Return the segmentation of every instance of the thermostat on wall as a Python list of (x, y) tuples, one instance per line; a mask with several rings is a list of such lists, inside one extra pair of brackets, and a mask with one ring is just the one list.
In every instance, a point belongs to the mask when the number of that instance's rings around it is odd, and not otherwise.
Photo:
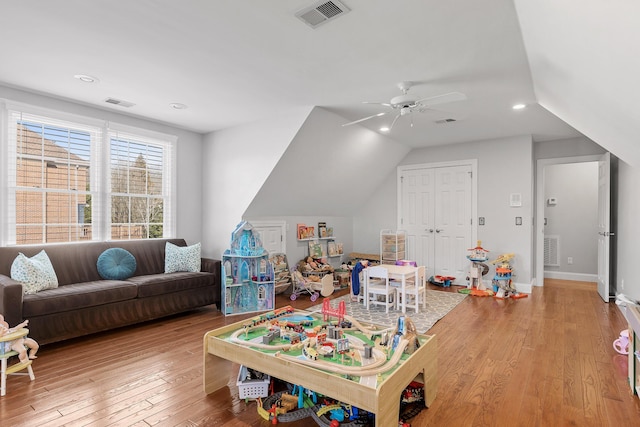
[(547, 199), (547, 204), (550, 206), (552, 206), (557, 204), (557, 198), (555, 197), (551, 197)]

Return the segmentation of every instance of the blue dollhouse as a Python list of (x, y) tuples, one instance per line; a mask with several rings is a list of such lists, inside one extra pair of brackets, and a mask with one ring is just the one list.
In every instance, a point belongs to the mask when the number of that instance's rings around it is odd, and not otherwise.
[(243, 221), (234, 230), (231, 235), (230, 248), (225, 251), (222, 257), (222, 310), (225, 315), (271, 310), (275, 309), (275, 290), (274, 271), (267, 252), (263, 247), (259, 234), (249, 222)]

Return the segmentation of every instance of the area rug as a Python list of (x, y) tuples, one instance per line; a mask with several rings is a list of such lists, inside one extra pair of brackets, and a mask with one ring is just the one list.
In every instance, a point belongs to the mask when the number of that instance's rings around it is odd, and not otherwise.
[[(421, 308), (417, 315), (413, 309), (407, 309), (405, 316), (410, 317), (416, 326), (417, 330), (421, 333), (425, 333), (439, 320), (443, 317), (463, 300), (468, 295), (457, 293), (446, 292), (434, 290), (427, 290), (427, 300), (426, 309)], [(350, 295), (345, 295), (331, 300), (332, 306), (336, 306), (341, 301), (345, 300), (347, 314), (357, 319), (362, 322), (370, 323), (390, 327), (395, 327), (398, 318), (403, 314), (400, 310), (389, 310), (389, 314), (385, 312), (385, 308), (380, 306), (371, 306), (368, 311), (363, 304), (350, 301)], [(323, 305), (319, 304), (308, 308), (309, 311), (321, 311)]]

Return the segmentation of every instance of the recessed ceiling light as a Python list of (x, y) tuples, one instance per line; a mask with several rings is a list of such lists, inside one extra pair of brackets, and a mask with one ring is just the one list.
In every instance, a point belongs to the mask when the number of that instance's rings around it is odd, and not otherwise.
[(526, 104), (519, 103), (521, 104), (516, 104), (512, 106), (512, 109), (517, 110), (524, 109), (526, 106)]
[(74, 78), (86, 83), (98, 83), (99, 81), (99, 79), (95, 77), (89, 75), (81, 74), (76, 74), (78, 75), (74, 75)]
[(379, 130), (382, 132), (387, 132), (391, 129), (389, 127), (383, 126), (385, 127), (381, 127)]
[(187, 109), (188, 107), (187, 105), (180, 103), (171, 103), (169, 104), (171, 108), (179, 110), (183, 109)]

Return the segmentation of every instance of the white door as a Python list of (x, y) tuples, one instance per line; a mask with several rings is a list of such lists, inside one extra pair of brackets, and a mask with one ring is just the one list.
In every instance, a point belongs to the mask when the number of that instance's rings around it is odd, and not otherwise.
[(471, 241), (472, 226), (471, 219), (471, 169), (469, 165), (435, 169), (436, 190), (434, 203), (435, 213), (434, 217), (435, 221), (435, 267), (440, 275), (453, 276), (459, 279), (465, 277), (469, 262), (466, 257), (469, 248), (474, 246)]
[(414, 260), (420, 265), (425, 265), (428, 269), (428, 274), (433, 275), (434, 255), (435, 225), (433, 204), (435, 187), (435, 182), (433, 169), (416, 169), (403, 172), (401, 178), (401, 192), (400, 215), (402, 219), (401, 228), (406, 231), (407, 247), (406, 259)]
[(428, 275), (441, 275), (454, 276), (459, 279), (458, 284), (465, 280), (467, 262), (466, 257), (468, 249), (472, 243), (472, 190), (471, 175), (472, 169), (470, 165), (430, 167), (402, 171), (400, 179), (401, 190), (400, 213), (401, 222), (400, 227), (407, 232), (407, 257), (427, 267)]
[(284, 222), (264, 222), (256, 221), (251, 223), (254, 228), (259, 234), (264, 248), (269, 254), (280, 253), (286, 253), (285, 242), (286, 234)]
[(610, 298), (610, 285), (609, 281), (610, 277), (610, 267), (609, 263), (610, 257), (610, 238), (613, 234), (610, 229), (610, 153), (605, 153), (598, 163), (598, 285), (597, 283), (598, 292), (604, 301), (608, 302)]

